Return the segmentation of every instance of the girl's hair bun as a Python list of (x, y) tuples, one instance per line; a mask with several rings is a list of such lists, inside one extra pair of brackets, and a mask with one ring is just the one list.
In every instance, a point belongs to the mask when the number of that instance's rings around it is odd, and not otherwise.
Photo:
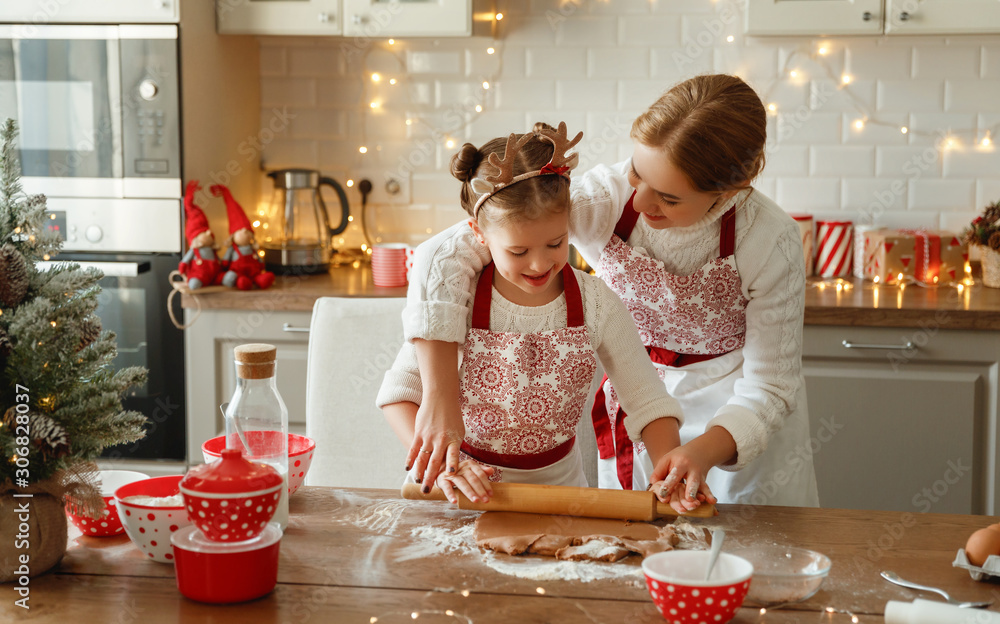
[(450, 163), (450, 172), (454, 177), (463, 182), (468, 182), (473, 178), (482, 160), (482, 155), (477, 147), (469, 143), (465, 143), (453, 156)]
[(544, 122), (536, 122), (533, 126), (532, 131), (536, 136), (540, 135), (543, 130), (551, 131), (555, 131), (556, 128)]

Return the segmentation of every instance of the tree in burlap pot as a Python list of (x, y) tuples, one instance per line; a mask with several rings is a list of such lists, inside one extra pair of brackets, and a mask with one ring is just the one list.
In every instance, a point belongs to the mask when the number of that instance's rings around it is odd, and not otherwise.
[(62, 243), (58, 235), (45, 226), (49, 222), (44, 195), (26, 196), (21, 192), (19, 167), (14, 144), (17, 132), (15, 123), (9, 119), (0, 130), (0, 365), (0, 545), (0, 582), (24, 583), (24, 579), (46, 572), (58, 563), (68, 545), (64, 498), (70, 500), (86, 515), (97, 519), (105, 508), (96, 483), (97, 471), (94, 461), (106, 447), (137, 441), (145, 435), (146, 416), (121, 409), (121, 398), (126, 389), (145, 384), (147, 371), (139, 366), (115, 370), (111, 364), (117, 353), (114, 333), (102, 331), (97, 312), (101, 272), (65, 262), (41, 269), (37, 262), (57, 256)]

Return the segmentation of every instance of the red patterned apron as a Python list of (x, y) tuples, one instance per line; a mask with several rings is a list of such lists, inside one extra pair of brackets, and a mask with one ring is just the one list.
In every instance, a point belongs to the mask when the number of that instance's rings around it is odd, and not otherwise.
[(494, 332), (489, 329), (494, 267), (492, 263), (483, 269), (478, 282), (473, 309), (472, 325), (465, 343), (460, 375), (460, 402), (465, 423), (466, 437), (462, 445), (462, 459), (471, 459), (495, 468), (491, 481), (587, 486), (580, 453), (575, 442), (576, 431), (596, 367), (596, 356), (585, 325), (581, 291), (573, 270), (567, 264), (562, 271), (567, 311), (567, 328), (534, 333)]
[[(663, 367), (679, 367), (716, 358), (742, 348), (745, 342), (747, 300), (741, 289), (741, 281), (735, 262), (735, 204), (720, 219), (720, 255), (688, 276), (675, 275), (667, 271), (662, 262), (626, 244), (640, 215), (633, 207), (634, 193), (629, 199), (609, 241), (601, 253), (597, 273), (623, 301), (631, 314), (644, 344), (662, 379), (665, 374)], [(606, 375), (595, 399), (592, 417), (601, 460), (616, 457), (618, 481), (623, 489), (633, 489), (633, 445), (623, 425), (626, 416)]]

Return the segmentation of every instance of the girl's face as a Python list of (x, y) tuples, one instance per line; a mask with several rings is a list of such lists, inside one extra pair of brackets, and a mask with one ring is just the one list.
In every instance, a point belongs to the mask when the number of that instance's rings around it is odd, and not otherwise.
[(629, 184), (636, 189), (633, 205), (648, 225), (655, 229), (690, 226), (702, 219), (717, 202), (726, 201), (736, 194), (737, 190), (723, 192), (705, 192), (695, 189), (688, 178), (662, 151), (636, 142), (628, 173)]
[(490, 223), (481, 229), (475, 221), (470, 221), (477, 238), (489, 248), (496, 270), (494, 284), (504, 297), (518, 305), (543, 305), (555, 299), (562, 291), (561, 270), (568, 260), (568, 234), (569, 214), (568, 210), (532, 220), (512, 220), (500, 225)]

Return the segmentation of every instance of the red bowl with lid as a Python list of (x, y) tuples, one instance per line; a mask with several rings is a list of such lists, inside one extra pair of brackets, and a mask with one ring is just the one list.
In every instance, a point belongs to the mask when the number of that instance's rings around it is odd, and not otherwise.
[(202, 532), (207, 539), (217, 542), (242, 542), (259, 536), (275, 513), (281, 496), (284, 482), (278, 471), (269, 465), (253, 463), (245, 459), (240, 449), (224, 449), (219, 461), (193, 468), (184, 476), (179, 485), (190, 519)]
[(208, 540), (195, 526), (189, 526), (172, 534), (170, 540), (173, 551), (178, 589), (187, 598), (202, 602), (220, 604), (242, 602), (258, 598), (272, 591), (276, 585), (279, 562), (279, 551), (282, 532), (277, 523), (269, 523), (258, 537), (240, 543), (228, 543)]

